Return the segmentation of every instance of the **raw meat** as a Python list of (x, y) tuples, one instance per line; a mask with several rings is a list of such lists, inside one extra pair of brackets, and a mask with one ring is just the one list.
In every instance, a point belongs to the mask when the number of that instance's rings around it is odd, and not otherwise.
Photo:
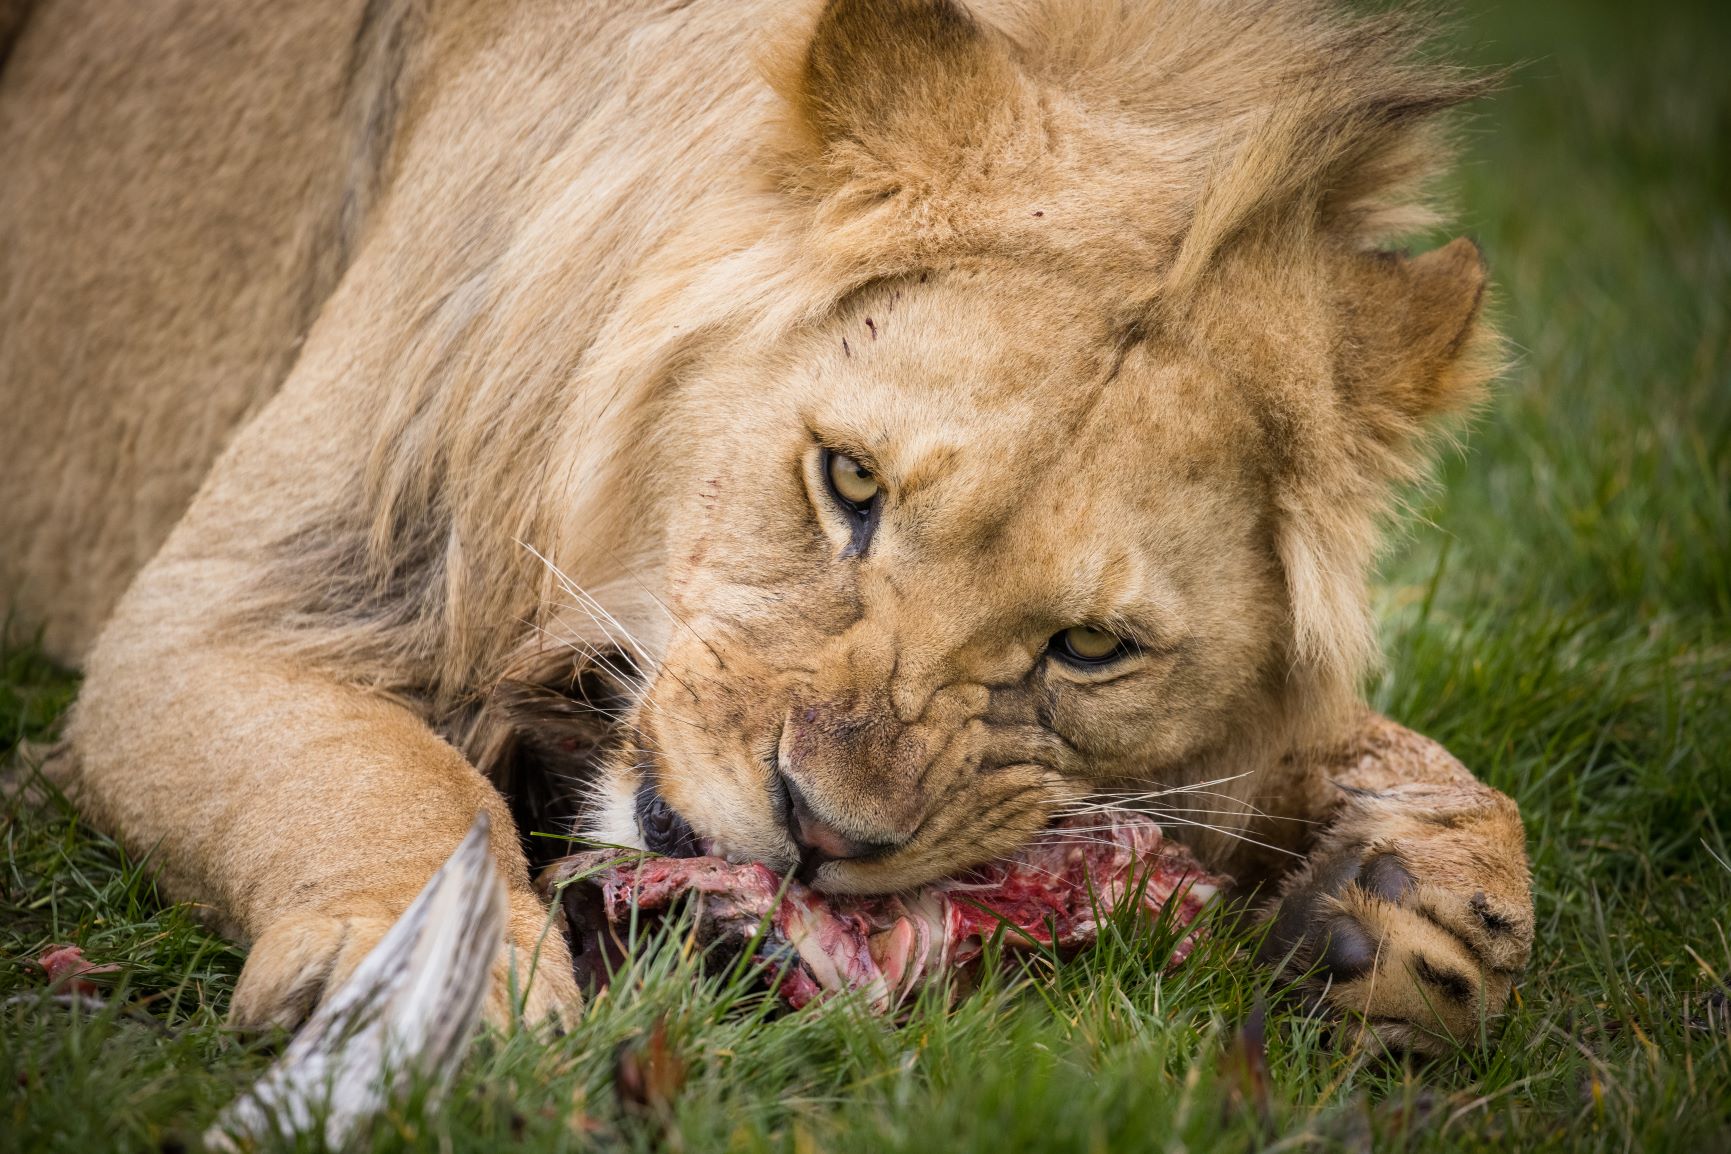
[(81, 948), (75, 945), (52, 945), (38, 957), (37, 964), (46, 974), (53, 988), (59, 992), (84, 996), (95, 996), (101, 988), (86, 976), (117, 973), (121, 967), (115, 964), (93, 964), (86, 958)]
[[(1225, 881), (1207, 873), (1185, 849), (1164, 840), (1153, 820), (1128, 810), (1058, 824), (1021, 853), (907, 894), (865, 897), (824, 895), (757, 864), (736, 865), (715, 857), (667, 858), (627, 856), (616, 850), (589, 851), (556, 861), (540, 877), (544, 892), (559, 891), (580, 980), (600, 984), (624, 955), (624, 940), (635, 916), (641, 929), (691, 896), (700, 942), (743, 949), (755, 939), (757, 960), (780, 977), (777, 991), (794, 1008), (832, 992), (854, 991), (879, 1012), (891, 1010), (936, 976), (966, 970), (980, 957), (986, 942), (1002, 929), (1005, 950), (1054, 947), (1066, 956), (1094, 942), (1100, 916), (1133, 901), (1152, 918), (1163, 913), (1178, 927), (1188, 927)], [(1195, 942), (1193, 932), (1181, 938), (1171, 960), (1183, 960)]]

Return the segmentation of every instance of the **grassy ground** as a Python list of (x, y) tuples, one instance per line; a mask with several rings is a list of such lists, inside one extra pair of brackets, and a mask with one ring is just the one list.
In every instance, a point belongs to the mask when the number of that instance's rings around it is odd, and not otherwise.
[[(650, 953), (564, 1040), (485, 1040), (442, 1110), (391, 1117), (375, 1135), (379, 1147), (859, 1150), (1036, 1149), (1731, 1149), (1731, 619), (1731, 76), (1727, 20), (1707, 10), (1558, 2), (1493, 5), (1485, 0), (1462, 30), (1481, 60), (1530, 62), (1478, 124), (1463, 188), (1467, 222), (1489, 251), (1519, 365), (1385, 573), (1388, 669), (1374, 696), (1398, 718), (1439, 738), (1520, 802), (1528, 818), (1537, 889), (1539, 948), (1503, 1042), (1433, 1066), (1385, 1065), (1329, 1052), (1314, 1025), (1279, 1012), (1270, 1017), (1266, 1095), (1234, 1073), (1239, 1031), (1266, 979), (1244, 962), (1229, 931), (1173, 975), (1162, 975), (1151, 941), (1114, 939), (1082, 961), (981, 990), (950, 1014), (928, 1006), (899, 1028), (845, 1014), (765, 1017), (750, 994), (697, 977), (676, 949)], [(143, 871), (58, 805), (0, 808), (0, 999), (0, 1143), (0, 1149), (177, 1149), (268, 1061), (268, 1046), (227, 1036), (219, 1023), (241, 959), (178, 908), (159, 904)], [(47, 734), (72, 685), (25, 652), (0, 664), (0, 743)], [(48, 1004), (30, 960), (46, 943), (73, 941), (122, 968), (105, 1011)], [(615, 1053), (643, 1042), (658, 1018), (685, 1076), (667, 1102), (625, 1105), (614, 1090)]]

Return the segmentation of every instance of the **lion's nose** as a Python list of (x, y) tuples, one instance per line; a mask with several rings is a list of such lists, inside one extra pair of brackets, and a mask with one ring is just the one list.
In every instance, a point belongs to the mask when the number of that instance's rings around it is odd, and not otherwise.
[(808, 875), (825, 862), (863, 858), (884, 852), (892, 847), (886, 844), (855, 839), (844, 834), (833, 824), (818, 816), (799, 787), (784, 773), (782, 783), (787, 800), (786, 823), (792, 837), (801, 852), (801, 872)]

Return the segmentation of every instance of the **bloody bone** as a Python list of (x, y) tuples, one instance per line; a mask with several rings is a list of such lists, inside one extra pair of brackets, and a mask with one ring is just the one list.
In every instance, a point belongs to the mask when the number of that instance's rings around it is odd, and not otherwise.
[[(965, 970), (980, 957), (986, 942), (1001, 929), (1007, 950), (1052, 947), (1067, 955), (1093, 943), (1098, 931), (1097, 916), (1134, 901), (1151, 919), (1164, 911), (1174, 926), (1189, 927), (1225, 880), (1207, 873), (1185, 849), (1164, 840), (1153, 820), (1127, 810), (1057, 825), (1019, 854), (907, 894), (866, 897), (825, 895), (755, 864), (736, 865), (715, 857), (637, 859), (613, 850), (588, 851), (554, 862), (540, 877), (543, 893), (559, 892), (580, 980), (599, 983), (623, 954), (623, 940), (634, 913), (647, 921), (692, 897), (699, 941), (743, 948), (756, 937), (758, 959), (782, 974), (777, 992), (796, 1009), (826, 993), (855, 991), (877, 1011), (888, 1011), (937, 976)], [(1186, 957), (1195, 942), (1192, 932), (1178, 942), (1172, 961)]]

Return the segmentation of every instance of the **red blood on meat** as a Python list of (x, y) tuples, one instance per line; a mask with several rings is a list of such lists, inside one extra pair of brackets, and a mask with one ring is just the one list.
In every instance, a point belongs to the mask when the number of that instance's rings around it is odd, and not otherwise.
[[(555, 863), (541, 876), (545, 891), (563, 886), (563, 906), (581, 971), (585, 960), (623, 951), (620, 934), (634, 916), (658, 916), (689, 895), (702, 941), (744, 947), (753, 942), (761, 964), (780, 971), (779, 995), (796, 1008), (826, 993), (853, 991), (880, 1011), (897, 1005), (925, 982), (973, 964), (996, 933), (1010, 951), (1037, 945), (1070, 953), (1095, 941), (1099, 918), (1132, 897), (1150, 918), (1164, 911), (1176, 926), (1189, 926), (1224, 880), (1207, 874), (1183, 848), (1164, 841), (1153, 820), (1130, 811), (1112, 811), (1053, 827), (1020, 853), (907, 894), (865, 897), (824, 895), (757, 865), (735, 865), (714, 857), (630, 859), (610, 850), (579, 854)], [(1195, 935), (1185, 935), (1174, 954), (1174, 962), (1188, 955)]]

